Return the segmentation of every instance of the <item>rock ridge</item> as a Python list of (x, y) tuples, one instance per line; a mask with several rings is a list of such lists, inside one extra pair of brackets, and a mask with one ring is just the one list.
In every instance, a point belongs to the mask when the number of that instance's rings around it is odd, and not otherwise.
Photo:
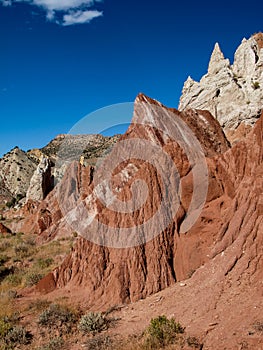
[(241, 44), (237, 49), (234, 56), (234, 61), (231, 66), (229, 59), (225, 59), (218, 43), (216, 43), (209, 62), (208, 71), (201, 79), (200, 82), (196, 82), (189, 76), (184, 85), (179, 105), (179, 110), (184, 110), (188, 108), (207, 110), (217, 119), (226, 131), (230, 129), (235, 129), (243, 122), (247, 125), (252, 126), (259, 118), (263, 105), (263, 64), (262, 33), (258, 33), (248, 39), (243, 39)]

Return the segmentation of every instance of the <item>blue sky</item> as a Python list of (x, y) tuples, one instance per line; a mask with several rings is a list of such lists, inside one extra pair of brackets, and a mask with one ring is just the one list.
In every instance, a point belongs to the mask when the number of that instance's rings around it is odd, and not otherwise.
[[(35, 147), (41, 147), (59, 133), (66, 133), (84, 116), (96, 110), (109, 105), (133, 101), (138, 93), (142, 92), (171, 107), (177, 107), (183, 84), (189, 74), (197, 81), (206, 71), (209, 58), (215, 42), (218, 41), (225, 55), (232, 60), (234, 51), (243, 38), (263, 29), (262, 22), (263, 4), (259, 1), (240, 1), (196, 2), (168, 0), (159, 1), (137, 0), (0, 0), (0, 105), (1, 127), (0, 155), (17, 145), (26, 150)], [(89, 120), (93, 126), (97, 123), (96, 117)], [(123, 118), (126, 122), (131, 117), (128, 112)], [(120, 115), (120, 123), (124, 122)]]

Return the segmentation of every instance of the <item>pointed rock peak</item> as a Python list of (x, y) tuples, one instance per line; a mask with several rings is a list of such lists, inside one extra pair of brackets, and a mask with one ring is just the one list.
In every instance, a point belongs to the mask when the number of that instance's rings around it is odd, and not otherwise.
[(214, 62), (214, 61), (218, 62), (219, 60), (223, 60), (224, 58), (224, 56), (222, 52), (218, 43), (216, 43), (213, 50), (210, 60), (210, 64)]
[(11, 154), (25, 154), (25, 152), (17, 146), (16, 146), (8, 153)]
[(210, 60), (208, 69), (208, 73), (210, 74), (214, 74), (218, 72), (224, 65), (225, 67), (225, 63), (227, 63), (227, 59), (226, 61), (225, 58), (222, 52), (218, 43), (216, 43), (213, 50)]
[(218, 42), (216, 42), (214, 48), (213, 52), (215, 52), (221, 54), (224, 59), (224, 56)]
[(185, 82), (186, 85), (191, 85), (196, 82), (191, 78), (190, 74)]
[(188, 88), (192, 87), (192, 85), (196, 83), (196, 81), (192, 79), (190, 75), (189, 75), (187, 79), (184, 84), (184, 89), (188, 89)]
[(160, 102), (156, 100), (149, 97), (142, 93), (139, 93), (136, 98), (135, 103), (136, 105), (136, 103), (145, 102), (151, 104), (160, 105), (158, 106), (163, 106)]

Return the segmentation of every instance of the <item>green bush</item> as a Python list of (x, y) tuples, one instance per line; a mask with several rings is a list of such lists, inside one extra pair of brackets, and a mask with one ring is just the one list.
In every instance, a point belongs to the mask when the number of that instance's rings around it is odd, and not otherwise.
[(11, 328), (5, 337), (5, 342), (8, 344), (16, 344), (18, 345), (23, 344), (29, 344), (32, 337), (30, 333), (31, 332), (26, 331), (23, 327), (19, 326), (15, 326)]
[(19, 195), (18, 193), (16, 197), (12, 197), (12, 198), (8, 203), (7, 201), (6, 206), (9, 208), (13, 208), (23, 197), (24, 199), (24, 195), (20, 194)]
[(28, 286), (29, 287), (34, 285), (38, 283), (43, 277), (43, 275), (38, 273), (33, 272), (26, 275), (26, 286)]
[(21, 257), (26, 257), (28, 255), (29, 249), (28, 245), (24, 243), (19, 243), (21, 244), (16, 245), (14, 248), (15, 253)]
[(0, 321), (0, 339), (4, 339), (5, 337), (12, 328), (12, 325), (7, 321), (1, 318)]
[(113, 343), (112, 339), (109, 336), (105, 335), (100, 335), (98, 336), (93, 337), (89, 339), (88, 339), (85, 345), (86, 345), (86, 349), (91, 350), (106, 350), (113, 349)]
[(193, 337), (188, 337), (187, 339), (187, 343), (190, 347), (198, 349), (202, 349), (203, 346), (196, 337), (192, 336)]
[(32, 337), (31, 333), (26, 330), (22, 327), (14, 325), (8, 320), (1, 318), (0, 321), (0, 348), (4, 350), (16, 348), (16, 346), (22, 345), (30, 343)]
[(145, 338), (144, 341), (144, 349), (160, 349), (168, 345), (173, 344), (178, 340), (178, 335), (184, 333), (184, 329), (181, 324), (176, 322), (173, 318), (169, 320), (165, 315), (152, 319), (150, 322), (150, 324), (144, 333)]
[(84, 333), (90, 333), (95, 334), (107, 329), (109, 324), (109, 320), (102, 314), (98, 312), (91, 312), (82, 316), (79, 322), (78, 327), (79, 330)]
[(257, 81), (253, 82), (252, 81), (252, 86), (255, 90), (259, 88), (260, 86), (259, 82)]
[(42, 326), (52, 328), (64, 328), (68, 329), (70, 328), (72, 324), (76, 322), (76, 316), (70, 309), (65, 306), (62, 306), (58, 304), (51, 304), (50, 307), (45, 310), (39, 315), (39, 319), (38, 323)]
[(63, 346), (64, 342), (64, 340), (60, 337), (54, 337), (56, 338), (51, 338), (49, 342), (46, 344), (40, 347), (38, 350), (55, 350), (59, 349)]
[(20, 272), (16, 272), (14, 273), (10, 273), (5, 279), (5, 281), (9, 283), (11, 286), (16, 287), (20, 285), (22, 281), (22, 274)]
[(5, 239), (2, 243), (1, 241), (0, 247), (0, 251), (3, 252), (12, 246), (11, 242), (10, 242), (6, 240)]
[(16, 203), (16, 199), (13, 197), (10, 201), (6, 203), (6, 205), (9, 209), (10, 208), (14, 207)]
[(0, 255), (0, 266), (4, 265), (9, 259), (8, 256), (4, 255)]
[(53, 259), (52, 258), (48, 258), (44, 259), (43, 258), (39, 258), (36, 263), (40, 268), (44, 269), (48, 267), (53, 263)]

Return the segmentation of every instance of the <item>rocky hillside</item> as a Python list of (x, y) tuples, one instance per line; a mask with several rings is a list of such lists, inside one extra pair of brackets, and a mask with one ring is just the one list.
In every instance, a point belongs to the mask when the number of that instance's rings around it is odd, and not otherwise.
[[(110, 137), (105, 137), (101, 135), (59, 135), (47, 145), (41, 149), (33, 149), (25, 152), (17, 147), (6, 154), (0, 160), (0, 203), (17, 203), (21, 198), (25, 198), (40, 201), (49, 193), (53, 186), (54, 181), (58, 181), (62, 178), (67, 164), (74, 160), (79, 161), (80, 157), (83, 156), (83, 164), (96, 164), (97, 160), (105, 154), (118, 139), (121, 135), (117, 135)], [(50, 163), (50, 167), (44, 176), (41, 163), (45, 159)], [(59, 165), (62, 157), (64, 166)]]
[(104, 152), (116, 142), (121, 135), (117, 135), (110, 137), (106, 137), (98, 134), (98, 135), (93, 134), (87, 135), (80, 135), (60, 134), (52, 140), (44, 147), (39, 150), (37, 149), (33, 149), (29, 151), (30, 155), (34, 155), (39, 158), (41, 154), (47, 156), (55, 164), (58, 160), (59, 156), (61, 157), (68, 158), (68, 160), (78, 160), (81, 155), (83, 154), (86, 161), (92, 163), (96, 162), (96, 159), (103, 156)]
[(247, 125), (253, 125), (259, 118), (263, 103), (263, 50), (262, 45), (263, 37), (263, 33), (257, 33), (247, 40), (243, 39), (242, 43), (236, 50), (232, 66), (229, 60), (225, 58), (220, 48), (218, 43), (216, 43), (212, 54), (210, 60), (207, 74), (203, 76), (200, 82), (196, 82), (189, 76), (183, 87), (182, 95), (180, 99), (179, 110), (184, 110), (188, 108), (195, 108), (210, 111), (216, 118), (224, 128), (226, 130), (235, 129), (243, 122)]

